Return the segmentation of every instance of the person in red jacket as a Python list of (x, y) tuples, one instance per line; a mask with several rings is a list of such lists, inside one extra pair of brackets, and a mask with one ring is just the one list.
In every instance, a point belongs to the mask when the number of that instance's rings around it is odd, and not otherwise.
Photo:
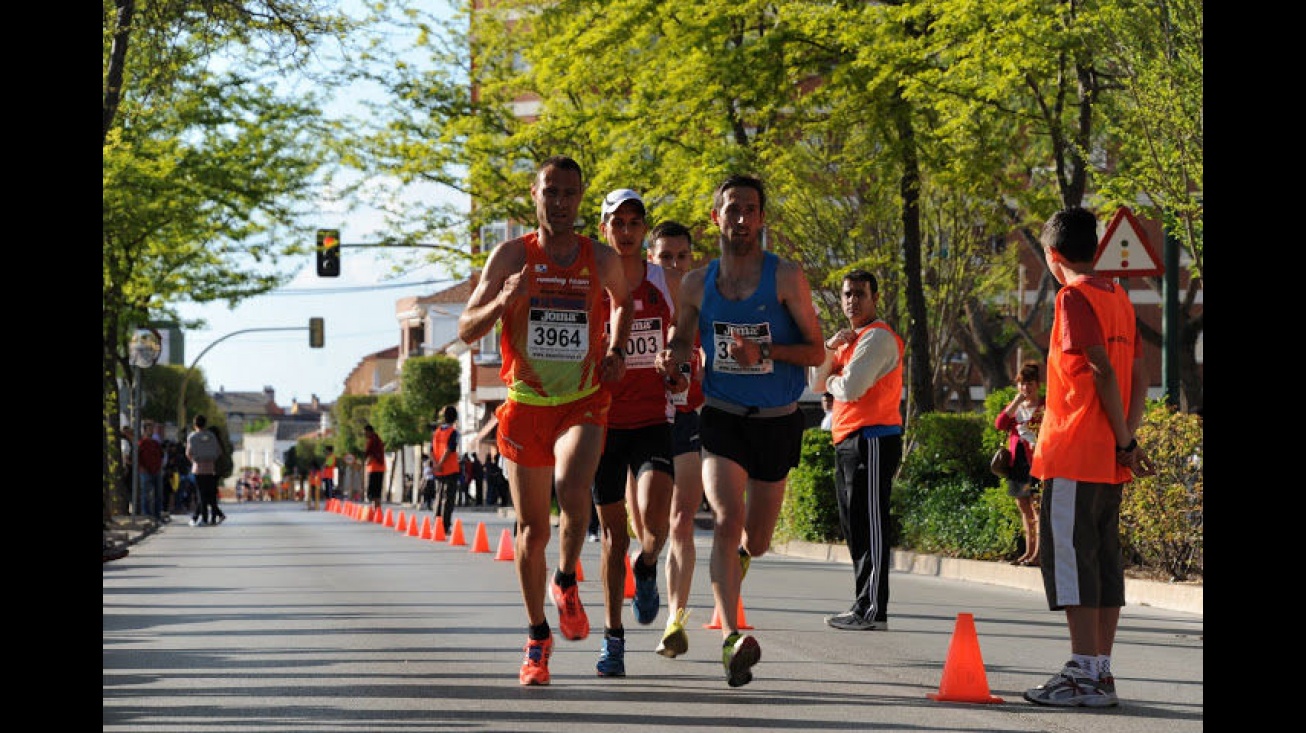
[(364, 460), (367, 479), (367, 499), (372, 504), (373, 510), (380, 510), (385, 468), (384, 444), (372, 425), (368, 423), (363, 426), (366, 440)]
[(1008, 449), (1011, 455), (1011, 467), (1007, 479), (1008, 495), (1015, 498), (1021, 514), (1025, 545), (1025, 552), (1010, 564), (1022, 566), (1038, 566), (1038, 522), (1033, 500), (1034, 481), (1029, 472), (1035, 446), (1044, 411), (1044, 401), (1040, 393), (1040, 369), (1038, 363), (1030, 361), (1023, 364), (1016, 380), (1017, 393), (1010, 402), (995, 418), (995, 428), (1008, 434)]
[(162, 444), (158, 438), (154, 423), (146, 420), (142, 425), (142, 437), (137, 444), (138, 466), (140, 481), (140, 500), (141, 513), (160, 522), (166, 521), (163, 511), (163, 464), (164, 454)]

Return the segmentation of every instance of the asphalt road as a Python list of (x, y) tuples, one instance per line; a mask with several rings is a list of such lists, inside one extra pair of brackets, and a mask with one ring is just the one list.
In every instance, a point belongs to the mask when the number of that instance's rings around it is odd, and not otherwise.
[[(526, 626), (513, 563), (493, 559), (510, 520), (488, 511), (460, 510), (467, 546), (455, 546), (293, 503), (225, 504), (227, 523), (195, 529), (177, 520), (132, 546), (130, 556), (103, 565), (103, 731), (570, 731), (854, 731), (1035, 731), (1151, 733), (1203, 730), (1203, 617), (1139, 605), (1124, 608), (1113, 659), (1121, 706), (1099, 710), (1045, 708), (1023, 701), (1022, 690), (1043, 682), (1069, 657), (1063, 614), (1048, 611), (1040, 592), (893, 572), (889, 631), (841, 632), (824, 626), (823, 616), (845, 610), (851, 597), (851, 566), (771, 554), (754, 560), (743, 590), (746, 618), (763, 650), (751, 685), (728, 688), (720, 662), (720, 631), (702, 628), (714, 615), (706, 565), (711, 533), (700, 530), (688, 653), (672, 661), (652, 653), (666, 621), (664, 562), (658, 564), (664, 606), (654, 624), (640, 627), (626, 610), (627, 678), (598, 678), (593, 671), (602, 634), (598, 626), (585, 641), (568, 642), (556, 634), (556, 610), (545, 604), (555, 635), (551, 686), (523, 688), (517, 682)], [(987, 704), (936, 701), (947, 663), (973, 676), (1003, 703)], [(585, 544), (581, 593), (592, 622), (601, 619), (598, 544)], [(961, 614), (973, 615), (980, 665), (949, 657)], [(489, 552), (471, 552), (478, 523), (485, 525)]]

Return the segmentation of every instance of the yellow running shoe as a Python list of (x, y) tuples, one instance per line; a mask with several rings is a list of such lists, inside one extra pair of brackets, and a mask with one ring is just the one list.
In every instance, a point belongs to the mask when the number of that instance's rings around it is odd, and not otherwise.
[(670, 658), (686, 653), (688, 648), (688, 636), (684, 627), (689, 613), (687, 608), (681, 608), (676, 611), (674, 615), (668, 622), (665, 633), (655, 651), (658, 654)]

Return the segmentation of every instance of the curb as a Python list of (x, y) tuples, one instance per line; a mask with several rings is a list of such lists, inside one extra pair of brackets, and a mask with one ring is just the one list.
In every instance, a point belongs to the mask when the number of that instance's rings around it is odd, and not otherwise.
[[(1038, 568), (1013, 566), (1008, 563), (951, 558), (893, 549), (891, 569), (901, 572), (1010, 587), (1043, 594), (1042, 575)], [(1127, 578), (1125, 582), (1126, 603), (1203, 615), (1203, 585), (1194, 583), (1165, 583)], [(852, 564), (846, 545), (813, 543), (794, 540), (786, 543), (773, 545), (771, 551), (779, 554), (843, 564)]]

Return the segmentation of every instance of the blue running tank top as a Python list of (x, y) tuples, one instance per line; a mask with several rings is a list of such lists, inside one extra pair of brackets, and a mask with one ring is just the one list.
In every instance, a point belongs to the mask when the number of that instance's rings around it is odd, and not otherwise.
[(741, 406), (763, 408), (785, 406), (798, 400), (805, 388), (805, 369), (797, 364), (767, 360), (746, 368), (729, 356), (728, 349), (733, 333), (741, 333), (746, 339), (777, 344), (801, 343), (802, 338), (798, 326), (788, 311), (778, 300), (776, 285), (778, 258), (774, 253), (765, 252), (759, 285), (747, 299), (736, 301), (723, 298), (717, 287), (720, 259), (714, 259), (708, 263), (698, 324), (706, 361), (703, 389), (705, 395)]

